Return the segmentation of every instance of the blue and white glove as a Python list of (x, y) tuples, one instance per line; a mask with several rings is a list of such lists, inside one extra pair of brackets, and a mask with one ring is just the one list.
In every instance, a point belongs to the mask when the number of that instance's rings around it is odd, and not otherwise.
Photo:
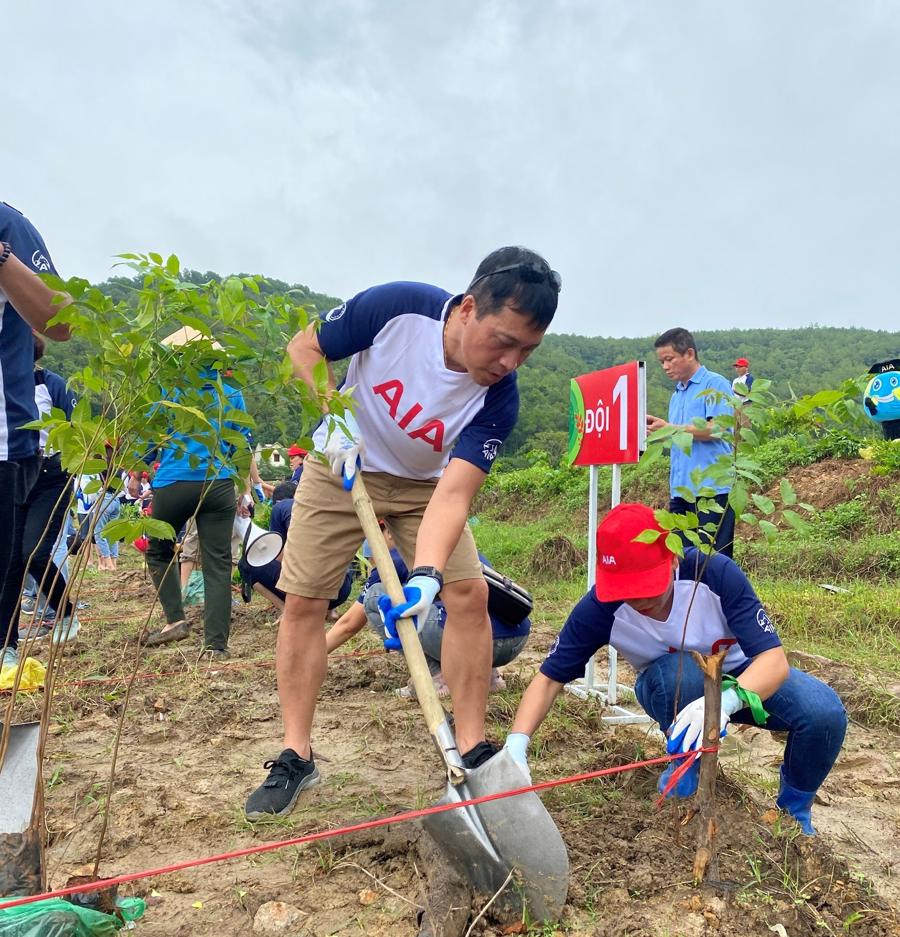
[(325, 417), (327, 433), (326, 443), (323, 450), (334, 474), (342, 476), (344, 489), (351, 490), (356, 470), (360, 466), (363, 447), (360, 429), (354, 415), (347, 408), (342, 416), (328, 413)]
[(408, 617), (412, 619), (417, 632), (421, 631), (436, 597), (443, 585), (440, 575), (437, 570), (432, 569), (426, 573), (417, 568), (412, 571), (412, 575), (403, 589), (406, 601), (394, 607), (388, 594), (379, 597), (378, 603), (384, 622), (386, 634), (384, 645), (387, 650), (401, 650), (402, 646), (397, 630), (397, 623), (399, 619)]
[(504, 747), (509, 751), (512, 757), (527, 779), (528, 784), (532, 784), (532, 780), (527, 758), (527, 751), (530, 741), (530, 736), (524, 733), (510, 733), (507, 737)]
[[(688, 704), (677, 714), (668, 731), (667, 752), (672, 754), (694, 750), (700, 747), (703, 738), (704, 716), (704, 698), (700, 697)], [(724, 737), (732, 715), (745, 706), (734, 689), (729, 688), (722, 693), (720, 737)]]
[(253, 489), (258, 501), (262, 503), (266, 501), (266, 498), (264, 490), (261, 484), (256, 484), (258, 485), (254, 485)]

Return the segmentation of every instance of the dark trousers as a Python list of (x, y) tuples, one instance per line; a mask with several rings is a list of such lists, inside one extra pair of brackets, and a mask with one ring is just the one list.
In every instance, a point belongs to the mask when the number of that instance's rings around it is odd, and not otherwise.
[[(728, 496), (726, 492), (715, 497), (715, 501), (724, 508), (724, 514), (711, 511), (698, 512), (698, 521), (701, 528), (706, 524), (711, 523), (718, 527), (715, 537), (714, 546), (716, 551), (732, 559), (735, 527), (735, 517), (733, 509), (728, 505)], [(692, 504), (681, 498), (672, 498), (669, 503), (668, 512), (682, 515), (696, 511), (696, 505)], [(711, 541), (712, 533), (702, 530), (697, 531), (701, 538), (707, 542)], [(679, 532), (685, 546), (692, 546), (685, 536), (683, 532)]]
[[(231, 618), (231, 536), (235, 515), (236, 495), (232, 479), (221, 479), (209, 482), (181, 481), (155, 489), (153, 499), (153, 518), (170, 523), (176, 532), (196, 513), (196, 524), (199, 538), (204, 586), (204, 647), (222, 650), (227, 648)], [(173, 561), (175, 541), (150, 538), (146, 558), (167, 622), (174, 623), (185, 619), (178, 563)]]
[(26, 500), (40, 472), (42, 459), (36, 455), (24, 459), (0, 462), (0, 574), (3, 578), (0, 590), (0, 631), (3, 645), (16, 648), (18, 641), (18, 614), (24, 580), (24, 566), (22, 558), (22, 549), (26, 515), (25, 506)]
[(53, 560), (56, 544), (70, 507), (71, 498), (70, 483), (71, 476), (61, 468), (59, 455), (44, 459), (40, 472), (26, 500), (25, 507), (26, 512), (22, 551), (23, 563), (27, 563), (30, 556), (35, 551), (27, 570), (38, 584), (39, 590), (47, 599), (49, 606), (55, 610), (58, 618), (72, 615), (73, 607), (68, 598), (66, 579)]
[[(276, 559), (261, 567), (253, 567), (242, 558), (239, 567), (242, 575), (252, 584), (258, 583), (274, 594), (284, 602), (287, 595), (277, 586), (281, 573), (281, 563)], [(336, 608), (345, 602), (350, 593), (354, 576), (354, 570), (352, 564), (347, 570), (343, 581), (336, 596), (328, 602), (329, 610)]]

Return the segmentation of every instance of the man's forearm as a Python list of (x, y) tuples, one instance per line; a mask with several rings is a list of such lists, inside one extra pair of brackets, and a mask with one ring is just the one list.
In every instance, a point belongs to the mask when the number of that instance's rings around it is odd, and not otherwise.
[[(60, 309), (72, 302), (70, 297), (52, 290), (30, 269), (14, 255), (10, 255), (0, 269), (0, 288), (24, 320), (34, 329), (52, 340), (65, 341), (70, 338), (69, 325), (59, 324), (48, 327), (47, 323), (56, 316)], [(63, 297), (61, 301), (56, 297)]]
[[(305, 330), (296, 334), (289, 343), (287, 349), (288, 355), (292, 363), (293, 371), (296, 378), (302, 381), (313, 391), (317, 390), (314, 372), (316, 366), (326, 359), (316, 336), (314, 326), (310, 326)], [(328, 388), (333, 391), (336, 385), (330, 365), (328, 363)]]
[(552, 680), (539, 672), (533, 679), (524, 693), (514, 720), (511, 732), (521, 733), (532, 736), (547, 715), (556, 697), (563, 688), (563, 684)]

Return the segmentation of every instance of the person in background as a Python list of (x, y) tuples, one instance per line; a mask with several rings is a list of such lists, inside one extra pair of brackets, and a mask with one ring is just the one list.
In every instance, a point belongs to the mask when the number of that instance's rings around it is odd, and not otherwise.
[[(213, 441), (189, 438), (175, 431), (171, 436), (172, 444), (160, 447), (158, 467), (153, 480), (153, 518), (169, 523), (177, 533), (191, 517), (195, 519), (199, 536), (204, 584), (204, 632), (200, 652), (212, 659), (227, 658), (231, 618), (231, 540), (237, 500), (243, 517), (249, 515), (249, 476), (242, 486), (243, 494), (235, 494), (236, 474), (231, 464), (234, 448), (222, 440), (218, 414), (223, 407), (246, 412), (243, 395), (235, 386), (222, 382), (227, 403), (220, 398), (217, 370), (205, 366), (199, 372), (206, 382), (199, 392), (211, 418)], [(176, 542), (150, 537), (146, 558), (166, 619), (166, 625), (145, 637), (145, 644), (151, 646), (182, 640), (190, 635), (190, 625), (185, 616), (178, 570), (174, 560)], [(161, 341), (175, 352), (191, 342), (203, 340), (201, 334), (190, 327), (183, 327)], [(226, 421), (224, 425), (241, 433), (250, 446), (250, 435), (247, 427)], [(181, 399), (184, 395), (177, 387), (167, 391), (171, 399)], [(216, 343), (212, 343), (212, 350), (222, 350)]]
[[(22, 507), (24, 518), (22, 549), (23, 571), (27, 568), (39, 591), (46, 597), (45, 612), (48, 608), (54, 617), (49, 621), (35, 619), (32, 628), (19, 636), (42, 639), (50, 634), (53, 643), (61, 644), (76, 638), (79, 627), (73, 604), (67, 596), (66, 547), (62, 532), (69, 513), (72, 496), (71, 476), (62, 469), (60, 454), (50, 454), (47, 450), (48, 433), (43, 429), (40, 433), (40, 448), (44, 455), (39, 474)], [(54, 372), (37, 367), (45, 352), (45, 343), (39, 334), (32, 336), (35, 368), (33, 375), (35, 402), (41, 415), (49, 413), (52, 408), (61, 409), (70, 420), (75, 404), (74, 394), (67, 389), (65, 380)]]
[(94, 525), (94, 542), (99, 555), (98, 564), (98, 570), (115, 572), (117, 568), (117, 562), (119, 554), (119, 545), (118, 540), (108, 540), (103, 533), (106, 525), (120, 517), (122, 503), (119, 492), (110, 488), (100, 496), (99, 500), (95, 507), (96, 521)]
[[(368, 623), (380, 640), (389, 642), (390, 638), (385, 629), (384, 616), (379, 604), (386, 592), (377, 570), (373, 567), (364, 587), (357, 599), (326, 634), (326, 646), (329, 654), (345, 643)], [(515, 622), (507, 620), (489, 610), (492, 632), (492, 663), (490, 693), (506, 688), (499, 669), (516, 658), (526, 646), (531, 628), (530, 619), (526, 616)], [(419, 635), (435, 688), (439, 697), (449, 696), (449, 690), (441, 672), (441, 647), (447, 616), (446, 608), (438, 596)], [(399, 581), (404, 584), (409, 578), (408, 569), (383, 521), (379, 523), (385, 536)], [(396, 690), (397, 695), (404, 698), (414, 698), (415, 694), (411, 681), (407, 685)], [(479, 553), (483, 565), (490, 567), (489, 561)]]
[(740, 357), (735, 361), (733, 366), (737, 375), (732, 381), (732, 393), (738, 394), (738, 385), (743, 385), (748, 393), (752, 388), (754, 378), (749, 369), (749, 362), (747, 358)]
[[(530, 740), (566, 683), (582, 675), (589, 658), (607, 643), (616, 648), (639, 674), (634, 687), (639, 702), (666, 733), (668, 754), (692, 751), (702, 746), (704, 719), (704, 678), (690, 651), (711, 655), (724, 648), (721, 734), (730, 722), (760, 725), (772, 732), (788, 732), (776, 805), (794, 816), (805, 835), (814, 835), (810, 812), (816, 791), (828, 775), (840, 751), (847, 726), (847, 715), (837, 693), (813, 676), (790, 666), (775, 628), (743, 571), (729, 558), (688, 547), (682, 560), (666, 548), (663, 532), (649, 506), (624, 502), (609, 512), (597, 529), (596, 585), (574, 608), (540, 669), (523, 695), (505, 746), (530, 779), (527, 752)], [(696, 792), (700, 763), (696, 759), (670, 794), (686, 797)], [(679, 762), (674, 762), (662, 773), (658, 788), (663, 792)], [(636, 542), (636, 537), (648, 529), (662, 534), (652, 543)]]
[[(735, 522), (734, 510), (728, 505), (729, 486), (705, 481), (699, 486), (691, 477), (695, 469), (706, 470), (723, 455), (732, 455), (732, 443), (728, 440), (716, 437), (712, 428), (707, 428), (715, 417), (734, 413), (729, 400), (733, 389), (724, 377), (700, 365), (695, 339), (690, 332), (682, 328), (672, 328), (661, 335), (655, 341), (656, 355), (666, 374), (676, 384), (669, 407), (667, 420), (647, 414), (647, 431), (653, 432), (670, 425), (693, 436), (689, 454), (673, 444), (670, 453), (670, 493), (669, 512), (682, 515), (696, 510), (696, 504), (686, 499), (678, 489), (687, 489), (696, 496), (700, 487), (710, 487), (716, 490), (715, 500), (722, 510), (697, 511), (700, 528), (711, 523), (717, 527), (714, 539), (715, 550), (732, 557)], [(716, 391), (729, 399), (716, 399), (706, 391)], [(711, 539), (710, 532), (699, 530), (700, 536)], [(702, 428), (693, 423), (697, 418), (705, 422)]]
[[(280, 555), (262, 567), (251, 566), (243, 557), (238, 564), (242, 580), (252, 590), (264, 596), (279, 610), (284, 609), (285, 593), (277, 587), (282, 567)], [(269, 530), (280, 534), (283, 542), (286, 542), (292, 514), (293, 500), (297, 485), (291, 481), (284, 481), (275, 486), (273, 493), (273, 507), (270, 515)], [(353, 568), (352, 563), (347, 569), (343, 580), (336, 594), (328, 603), (329, 610), (335, 609), (346, 601), (352, 588)], [(250, 602), (250, 597), (244, 593), (244, 600)]]
[(56, 272), (43, 239), (33, 224), (18, 211), (4, 202), (0, 202), (0, 519), (0, 584), (0, 667), (18, 665), (18, 616), (24, 577), (22, 558), (24, 527), (23, 506), (41, 470), (38, 431), (20, 428), (38, 417), (33, 370), (34, 353), (33, 330), (53, 340), (66, 341), (70, 336), (68, 324), (50, 324), (70, 298), (54, 292), (37, 275)]
[(288, 449), (289, 462), (292, 472), (290, 481), (298, 485), (303, 472), (303, 464), (308, 454), (307, 450), (295, 444)]

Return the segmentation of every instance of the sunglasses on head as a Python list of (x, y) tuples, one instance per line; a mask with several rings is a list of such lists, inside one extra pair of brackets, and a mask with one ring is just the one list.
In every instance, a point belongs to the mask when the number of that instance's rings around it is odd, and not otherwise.
[(559, 293), (561, 289), (561, 276), (556, 270), (546, 269), (533, 262), (525, 262), (505, 266), (476, 277), (469, 285), (469, 291), (476, 284), (487, 277), (508, 272), (519, 271), (522, 281), (534, 283), (542, 283), (547, 280), (555, 292)]

